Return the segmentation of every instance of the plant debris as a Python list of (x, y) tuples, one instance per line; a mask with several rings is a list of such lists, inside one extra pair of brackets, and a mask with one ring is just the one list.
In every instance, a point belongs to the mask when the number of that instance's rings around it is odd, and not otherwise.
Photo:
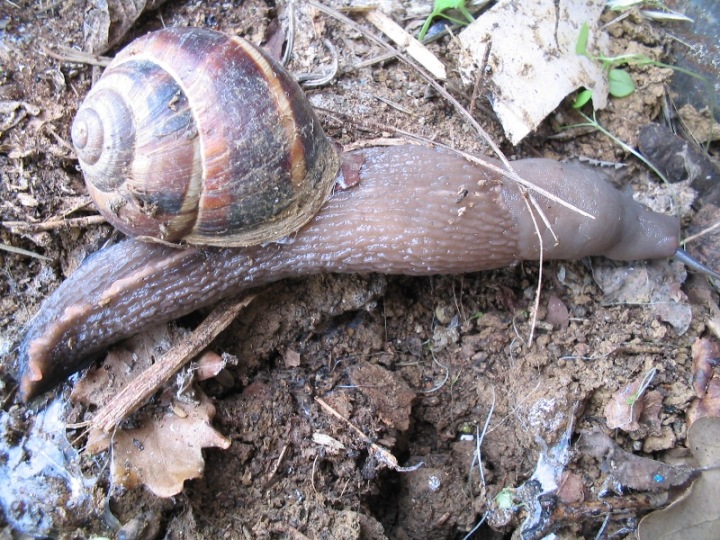
[(599, 17), (604, 8), (603, 0), (570, 0), (558, 3), (551, 0), (518, 3), (511, 0), (502, 0), (460, 33), (460, 41), (469, 53), (462, 61), (461, 71), (468, 81), (476, 80), (476, 70), (487, 70), (490, 74), (493, 90), (492, 105), (502, 124), (506, 135), (513, 144), (517, 144), (539, 125), (542, 120), (555, 109), (568, 94), (582, 87), (593, 90), (592, 98), (595, 109), (603, 109), (607, 103), (607, 81), (600, 65), (576, 53), (576, 46), (583, 24), (590, 25), (591, 48), (603, 49), (607, 48), (607, 35), (599, 29)]
[(647, 305), (654, 314), (671, 325), (679, 335), (685, 334), (692, 321), (692, 311), (686, 295), (681, 288), (687, 277), (687, 271), (682, 263), (668, 259), (643, 263), (619, 265), (611, 261), (597, 261), (593, 269), (593, 276), (605, 295), (603, 302), (609, 304)]
[[(169, 497), (181, 492), (185, 480), (201, 476), (204, 464), (202, 449), (208, 447), (228, 448), (231, 442), (211, 427), (211, 423), (216, 411), (208, 397), (193, 385), (194, 370), (187, 370), (180, 373), (174, 384), (167, 387), (158, 402), (149, 405), (137, 412), (126, 427), (120, 426), (110, 434), (97, 427), (92, 427), (88, 434), (87, 450), (93, 454), (111, 448), (111, 479), (114, 484), (131, 488), (144, 485), (159, 497)], [(89, 371), (73, 389), (72, 400), (93, 407), (101, 407), (114, 397), (118, 389), (126, 387), (177, 341), (182, 340), (186, 333), (168, 325), (163, 325), (132, 338), (108, 354), (102, 365)]]
[(657, 492), (685, 484), (691, 479), (694, 473), (694, 468), (683, 465), (672, 466), (649, 458), (635, 455), (622, 449), (608, 436), (601, 432), (583, 433), (577, 445), (577, 450), (588, 454), (600, 460), (601, 464), (600, 469), (608, 475), (606, 484), (610, 490), (618, 494), (622, 494), (626, 488), (641, 491)]
[(690, 428), (688, 432), (689, 447), (702, 470), (699, 476), (682, 498), (672, 503), (669, 507), (654, 512), (644, 517), (639, 524), (638, 533), (639, 540), (668, 540), (680, 538), (691, 538), (695, 540), (716, 540), (720, 535), (720, 417), (707, 417), (698, 420)]
[(654, 369), (639, 377), (613, 394), (612, 398), (606, 405), (604, 410), (607, 426), (611, 429), (621, 429), (627, 432), (634, 432), (641, 428), (639, 421), (642, 417), (644, 423), (653, 425), (659, 429), (659, 415), (662, 402), (662, 395), (656, 391), (646, 391), (655, 373)]
[(120, 42), (135, 22), (144, 12), (156, 9), (166, 1), (164, 0), (107, 0), (92, 3), (85, 14), (85, 50), (92, 54), (102, 54)]

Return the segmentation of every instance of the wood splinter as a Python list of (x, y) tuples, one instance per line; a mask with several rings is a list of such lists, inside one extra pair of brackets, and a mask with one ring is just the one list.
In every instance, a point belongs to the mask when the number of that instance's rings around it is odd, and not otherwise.
[(158, 390), (188, 362), (204, 349), (236, 318), (239, 313), (253, 301), (256, 295), (251, 295), (240, 298), (236, 298), (223, 302), (213, 309), (203, 322), (180, 343), (173, 347), (154, 364), (139, 375), (95, 414), (89, 424), (92, 429), (97, 429), (110, 434), (117, 425), (139, 408)]

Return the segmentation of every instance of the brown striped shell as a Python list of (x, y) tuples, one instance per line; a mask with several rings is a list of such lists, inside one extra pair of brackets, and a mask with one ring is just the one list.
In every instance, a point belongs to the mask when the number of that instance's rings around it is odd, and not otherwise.
[(126, 234), (194, 244), (238, 246), (259, 244), (287, 236), (311, 219), (330, 195), (340, 162), (297, 82), (263, 52), (241, 38), (197, 28), (172, 28), (146, 35), (132, 43), (118, 54), (81, 105), (72, 127), (72, 138), (90, 193), (106, 218)]

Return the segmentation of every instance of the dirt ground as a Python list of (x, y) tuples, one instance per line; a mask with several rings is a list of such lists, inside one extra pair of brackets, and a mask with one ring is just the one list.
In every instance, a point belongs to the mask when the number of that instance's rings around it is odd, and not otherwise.
[[(581, 432), (602, 431), (627, 451), (665, 461), (686, 447), (688, 411), (694, 399), (691, 347), (698, 337), (711, 336), (718, 296), (704, 277), (686, 276), (680, 265), (666, 261), (614, 264), (602, 259), (545, 263), (535, 341), (528, 347), (531, 309), (540, 268), (533, 263), (476, 274), (450, 277), (319, 276), (277, 284), (263, 293), (211, 347), (239, 358), (225, 384), (210, 381), (204, 385), (217, 410), (213, 426), (233, 443), (227, 450), (207, 449), (204, 477), (187, 482), (181, 494), (162, 500), (142, 487), (132, 490), (108, 486), (105, 453), (82, 462), (88, 474), (99, 478), (83, 511), (55, 517), (53, 536), (74, 538), (116, 534), (123, 524), (122, 538), (369, 538), (378, 539), (465, 538), (488, 509), (493, 512), (471, 538), (509, 538), (525, 516), (523, 508), (504, 519), (494, 500), (503, 489), (521, 486), (535, 471), (540, 453), (559, 445), (573, 417), (571, 445)], [(10, 3), (0, 3), (0, 167), (0, 220), (34, 225), (54, 218), (94, 216), (69, 140), (69, 125), (98, 68), (54, 59), (47, 51), (83, 47), (84, 1)], [(470, 152), (487, 153), (485, 144), (446, 102), (405, 65), (391, 61), (350, 68), (381, 53), (356, 31), (300, 3), (293, 72), (319, 71), (330, 63), (320, 41), (328, 38), (339, 51), (341, 71), (332, 84), (308, 92), (330, 137), (343, 144), (392, 134), (394, 129), (406, 130)], [(33, 413), (13, 404), (14, 388), (9, 373), (18, 339), (44, 298), (89, 255), (120, 236), (106, 224), (26, 230), (7, 224), (0, 228), (0, 242), (42, 255), (43, 259), (1, 250), (0, 347), (5, 369), (4, 410), (15, 416), (18, 430)], [(599, 495), (607, 488), (607, 475), (597, 458), (575, 449), (563, 475), (576, 495), (556, 498), (544, 524), (563, 538), (594, 538), (603, 526), (604, 538), (632, 537), (639, 519), (665, 501), (639, 498), (637, 493), (610, 493), (599, 507)], [(556, 133), (558, 127), (579, 121), (566, 103), (517, 149), (505, 142), (481, 87), (476, 103), (469, 103), (472, 90), (452, 83), (450, 89), (511, 157), (587, 158), (628, 165), (625, 176), (635, 189), (661, 202), (665, 190), (631, 156), (595, 130)], [(264, 42), (270, 21), (287, 12), (285, 4), (180, 1), (143, 15), (120, 44), (161, 26), (205, 26)], [(639, 128), (664, 116), (672, 99), (669, 70), (645, 65), (631, 69), (641, 90), (597, 115), (605, 127), (632, 146), (637, 146)], [(655, 369), (650, 386), (661, 402), (657, 418), (630, 432), (609, 428), (604, 410), (614, 393)], [(668, 288), (687, 316), (657, 312), (650, 298), (633, 302), (604, 294), (595, 278), (616, 270)], [(616, 52), (631, 44), (664, 61), (670, 43), (662, 27), (632, 15), (609, 28)], [(429, 47), (452, 69), (458, 48), (446, 37)], [(388, 450), (404, 468), (422, 465), (412, 472), (393, 470), (368, 441)], [(482, 442), (482, 479), (475, 460), (477, 440), (491, 414)], [(321, 398), (365, 435), (328, 413), (315, 399)], [(405, 20), (411, 5), (394, 4), (396, 21)], [(685, 203), (682, 218), (688, 227), (696, 212)], [(74, 420), (83, 420), (84, 410), (73, 410)], [(192, 326), (199, 318), (191, 316), (180, 323)], [(1, 537), (13, 537), (7, 524)]]

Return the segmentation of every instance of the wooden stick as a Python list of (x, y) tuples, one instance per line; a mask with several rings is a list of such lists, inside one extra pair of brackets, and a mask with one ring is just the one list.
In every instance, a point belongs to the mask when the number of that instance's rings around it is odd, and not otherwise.
[(239, 299), (235, 298), (221, 303), (212, 311), (199, 327), (194, 330), (184, 341), (171, 349), (157, 362), (140, 374), (95, 414), (90, 423), (92, 429), (98, 429), (108, 433), (112, 432), (119, 423), (142, 405), (171, 377), (184, 365), (212, 342), (236, 317), (243, 308), (250, 304), (256, 295), (252, 295)]

